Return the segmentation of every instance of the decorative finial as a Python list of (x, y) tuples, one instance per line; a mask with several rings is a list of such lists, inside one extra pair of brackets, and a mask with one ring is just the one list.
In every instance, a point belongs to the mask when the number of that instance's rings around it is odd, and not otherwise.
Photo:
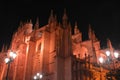
[(66, 9), (64, 9), (64, 12), (62, 20), (63, 18), (63, 26), (66, 27), (68, 19), (66, 12)]
[(75, 23), (75, 27), (77, 30), (77, 20)]
[(64, 9), (63, 20), (67, 20), (66, 8)]
[(91, 41), (92, 39), (92, 31), (90, 23), (89, 25), (88, 36)]
[(2, 52), (6, 51), (5, 50), (5, 45), (3, 44), (1, 53)]
[(23, 24), (23, 22), (21, 20), (19, 26), (22, 26)]
[(109, 38), (107, 38), (107, 47), (111, 49), (113, 49), (111, 42)]
[(54, 21), (53, 10), (51, 10), (51, 11), (48, 23), (50, 23)]
[(51, 9), (51, 13), (50, 16), (53, 17), (53, 9)]
[(39, 27), (39, 18), (37, 17), (35, 25), (35, 29), (38, 29)]
[(29, 23), (32, 23), (32, 20), (30, 19)]
[(74, 34), (78, 34), (80, 32), (77, 25), (77, 20), (75, 23)]

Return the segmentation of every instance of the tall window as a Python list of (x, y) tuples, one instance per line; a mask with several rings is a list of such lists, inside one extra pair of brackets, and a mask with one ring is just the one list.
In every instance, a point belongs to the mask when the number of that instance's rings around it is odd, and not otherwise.
[(38, 47), (38, 52), (42, 51), (41, 50), (41, 42)]
[(38, 32), (38, 37), (42, 37), (42, 32)]

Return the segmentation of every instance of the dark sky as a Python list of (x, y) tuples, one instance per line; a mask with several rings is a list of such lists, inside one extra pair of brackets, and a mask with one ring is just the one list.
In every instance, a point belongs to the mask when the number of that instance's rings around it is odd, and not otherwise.
[(40, 26), (47, 24), (49, 15), (50, 15), (50, 10), (53, 9), (54, 13), (55, 15), (56, 13), (59, 22), (61, 22), (62, 17), (63, 15), (64, 9), (65, 7), (68, 15), (68, 18), (72, 25), (73, 26), (76, 20), (78, 22), (78, 26), (80, 30), (83, 34), (83, 40), (86, 40), (88, 36), (88, 24), (92, 24), (91, 25), (94, 30), (97, 37), (101, 42), (101, 46), (106, 46), (106, 40), (108, 37), (111, 41), (114, 47), (120, 49), (120, 28), (119, 30), (120, 24), (120, 5), (119, 1), (114, 0), (112, 1), (100, 0), (102, 1), (95, 0), (97, 1), (91, 0), (87, 0), (89, 1), (83, 0), (43, 0), (39, 0), (39, 2), (35, 0), (14, 0), (16, 1), (9, 0), (11, 1), (2, 2), (0, 6), (0, 29), (0, 48), (1, 48), (3, 44), (9, 45), (9, 44), (11, 40), (12, 34), (16, 31), (20, 21), (25, 21), (31, 19), (32, 19), (33, 23), (34, 24), (37, 17), (39, 17), (40, 22)]

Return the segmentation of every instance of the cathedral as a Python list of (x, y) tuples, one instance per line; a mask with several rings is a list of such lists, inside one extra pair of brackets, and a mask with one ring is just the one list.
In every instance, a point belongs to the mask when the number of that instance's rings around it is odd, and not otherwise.
[[(64, 11), (61, 23), (57, 21), (57, 19), (56, 14), (55, 16), (52, 10), (50, 16), (48, 19), (48, 24), (45, 25), (41, 27), (39, 27), (39, 18), (36, 19), (36, 22), (34, 26), (31, 20), (26, 22), (20, 22), (20, 25), (18, 26), (18, 30), (13, 34), (11, 42), (9, 48), (6, 48), (6, 46), (3, 46), (2, 50), (0, 53), (0, 80), (6, 80), (6, 76), (8, 72), (8, 80), (106, 80), (105, 77), (106, 74), (109, 70), (107, 65), (102, 65), (101, 63), (102, 68), (102, 72), (101, 69), (99, 59), (101, 56), (106, 61), (107, 57), (104, 53), (108, 50), (112, 52), (115, 50), (112, 46), (111, 42), (108, 38), (107, 41), (107, 48), (102, 50), (100, 46), (100, 42), (97, 38), (91, 26), (92, 25), (89, 25), (88, 32), (88, 40), (83, 41), (82, 37), (82, 33), (78, 28), (77, 22), (75, 23), (73, 33), (72, 32), (71, 25), (69, 21), (68, 23), (68, 17), (66, 11)], [(10, 65), (6, 64), (4, 60), (7, 56), (8, 58), (11, 51), (15, 52), (17, 56), (16, 57), (13, 61), (11, 61)], [(42, 75), (40, 78), (42, 79), (36, 79), (38, 78), (34, 76), (38, 73)], [(120, 65), (116, 64), (115, 63), (115, 68), (120, 67)], [(9, 66), (9, 70), (8, 69)]]

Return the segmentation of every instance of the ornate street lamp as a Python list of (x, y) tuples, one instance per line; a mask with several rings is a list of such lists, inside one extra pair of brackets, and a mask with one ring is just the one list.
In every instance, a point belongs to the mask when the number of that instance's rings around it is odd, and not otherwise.
[[(119, 53), (117, 52), (115, 52), (111, 51), (113, 52), (107, 51), (106, 50), (106, 54), (109, 67), (110, 68), (110, 64), (111, 62), (110, 61), (114, 62), (113, 63), (113, 67), (115, 71), (115, 64), (114, 60), (118, 58), (119, 57)], [(111, 68), (110, 71), (110, 80), (112, 80), (112, 75)]]
[[(113, 63), (114, 71), (115, 69), (114, 60), (118, 58), (119, 57), (119, 53), (118, 52), (114, 52), (106, 51), (107, 58), (109, 65), (110, 65), (110, 61), (114, 62)], [(112, 53), (113, 53), (113, 54), (112, 55)], [(110, 66), (109, 66), (109, 67), (110, 67)]]
[(32, 78), (35, 80), (41, 80), (43, 77), (44, 76), (40, 73), (38, 73)]
[(119, 53), (118, 52), (114, 52), (114, 57), (117, 58), (119, 57)]
[(11, 62), (16, 58), (17, 54), (13, 52), (10, 52), (8, 57), (6, 58), (5, 59), (5, 63), (8, 65), (6, 77), (6, 80), (8, 80), (8, 76), (10, 65)]

